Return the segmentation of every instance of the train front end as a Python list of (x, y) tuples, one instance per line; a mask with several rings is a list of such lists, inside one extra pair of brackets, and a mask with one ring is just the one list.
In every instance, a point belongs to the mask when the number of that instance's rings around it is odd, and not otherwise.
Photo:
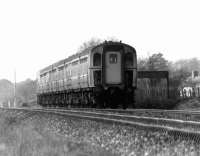
[(91, 75), (92, 82), (95, 87), (96, 100), (99, 107), (105, 107), (116, 108), (120, 106), (124, 108), (130, 107), (134, 107), (134, 93), (137, 86), (137, 65), (136, 52), (134, 48), (126, 44), (119, 42), (111, 42), (109, 41), (99, 45), (92, 50), (91, 57), (91, 63), (92, 65), (90, 69), (92, 74)]

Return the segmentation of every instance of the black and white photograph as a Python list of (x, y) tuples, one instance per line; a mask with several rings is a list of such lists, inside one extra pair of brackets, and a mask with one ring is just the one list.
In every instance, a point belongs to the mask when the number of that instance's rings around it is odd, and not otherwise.
[(200, 156), (200, 1), (192, 0), (93, 0), (0, 0), (0, 156)]

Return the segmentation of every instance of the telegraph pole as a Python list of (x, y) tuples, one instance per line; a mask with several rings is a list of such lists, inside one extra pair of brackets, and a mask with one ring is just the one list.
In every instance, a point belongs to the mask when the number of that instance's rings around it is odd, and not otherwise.
[(14, 98), (13, 107), (16, 107), (16, 70), (14, 70)]

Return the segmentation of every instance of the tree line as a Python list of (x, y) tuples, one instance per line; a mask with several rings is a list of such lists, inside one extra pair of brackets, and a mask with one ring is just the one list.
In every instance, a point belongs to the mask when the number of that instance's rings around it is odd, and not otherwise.
[(174, 87), (179, 87), (185, 83), (190, 76), (191, 78), (192, 71), (195, 70), (200, 71), (200, 60), (196, 58), (187, 59), (175, 61), (173, 62), (166, 59), (164, 57), (162, 53), (156, 53), (146, 58), (138, 58), (138, 70), (146, 70), (161, 71), (166, 70), (164, 71), (169, 71), (169, 75), (170, 85)]

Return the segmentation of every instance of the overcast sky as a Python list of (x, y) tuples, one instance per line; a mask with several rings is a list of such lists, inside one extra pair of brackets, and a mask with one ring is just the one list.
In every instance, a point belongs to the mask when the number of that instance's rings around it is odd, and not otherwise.
[(94, 37), (104, 40), (110, 37), (114, 37), (122, 41), (135, 47), (138, 57), (145, 57), (158, 52), (162, 52), (165, 58), (172, 61), (196, 57), (200, 59), (200, 5), (199, 0), (139, 0), (87, 0), (73, 0), (69, 1), (65, 0), (1, 0), (0, 3), (0, 79), (5, 78), (14, 82), (14, 69), (16, 69), (17, 77), (17, 81), (21, 81), (29, 78), (36, 79), (36, 72), (42, 68), (68, 56), (76, 52), (79, 46), (84, 42), (89, 40)]

